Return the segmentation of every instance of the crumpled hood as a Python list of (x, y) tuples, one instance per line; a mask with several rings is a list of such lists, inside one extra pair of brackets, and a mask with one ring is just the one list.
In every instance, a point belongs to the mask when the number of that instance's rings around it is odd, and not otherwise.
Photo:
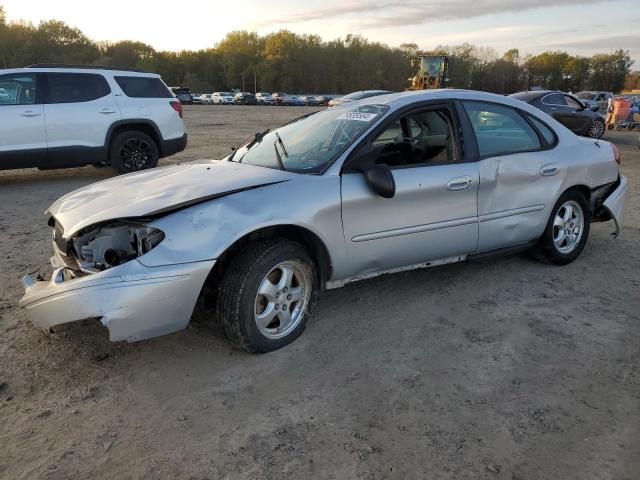
[(225, 161), (207, 161), (203, 162), (162, 167), (116, 177), (89, 185), (74, 191), (62, 197), (50, 206), (46, 213), (55, 217), (64, 229), (64, 237), (68, 238), (84, 227), (101, 222), (120, 218), (153, 216), (165, 213), (197, 203), (239, 191), (289, 180), (293, 174), (284, 171)]

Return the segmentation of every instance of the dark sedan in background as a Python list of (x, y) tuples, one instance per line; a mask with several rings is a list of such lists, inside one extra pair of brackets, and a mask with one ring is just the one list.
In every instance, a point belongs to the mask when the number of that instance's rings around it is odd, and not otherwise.
[(598, 107), (590, 107), (574, 96), (560, 91), (527, 91), (510, 95), (510, 97), (526, 102), (538, 108), (551, 116), (578, 135), (587, 136), (598, 139), (602, 137), (605, 131), (606, 126), (605, 117), (601, 114), (594, 111), (593, 109)]
[(256, 105), (257, 103), (255, 94), (248, 92), (239, 92), (234, 95), (234, 103), (244, 105)]

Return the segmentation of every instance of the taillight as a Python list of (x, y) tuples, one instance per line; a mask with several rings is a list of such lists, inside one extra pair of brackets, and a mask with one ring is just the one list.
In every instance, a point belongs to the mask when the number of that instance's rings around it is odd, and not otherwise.
[(614, 159), (617, 164), (620, 165), (620, 163), (621, 157), (620, 152), (616, 145), (612, 143), (610, 143), (614, 154)]
[(183, 111), (181, 103), (178, 101), (171, 101), (170, 104), (172, 107), (178, 114), (180, 118), (183, 118)]

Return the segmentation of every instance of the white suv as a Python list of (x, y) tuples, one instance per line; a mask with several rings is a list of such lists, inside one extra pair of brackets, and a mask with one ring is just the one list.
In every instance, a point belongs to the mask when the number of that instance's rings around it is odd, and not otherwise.
[(227, 92), (214, 92), (211, 97), (211, 104), (219, 104), (230, 105), (234, 104), (234, 97), (231, 93)]
[(180, 103), (162, 81), (159, 75), (126, 69), (114, 70), (105, 68), (51, 65), (35, 65), (30, 67), (0, 71), (0, 169), (37, 167), (43, 169), (73, 167), (91, 164), (98, 166), (109, 164), (122, 173), (155, 167), (159, 159), (184, 150), (187, 141)]

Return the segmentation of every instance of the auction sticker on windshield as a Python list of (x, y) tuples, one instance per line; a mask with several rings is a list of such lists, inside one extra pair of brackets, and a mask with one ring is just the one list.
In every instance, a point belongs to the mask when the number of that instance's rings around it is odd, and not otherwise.
[(378, 115), (377, 113), (355, 112), (347, 112), (336, 118), (339, 120), (347, 120), (360, 121), (369, 122), (377, 117)]

